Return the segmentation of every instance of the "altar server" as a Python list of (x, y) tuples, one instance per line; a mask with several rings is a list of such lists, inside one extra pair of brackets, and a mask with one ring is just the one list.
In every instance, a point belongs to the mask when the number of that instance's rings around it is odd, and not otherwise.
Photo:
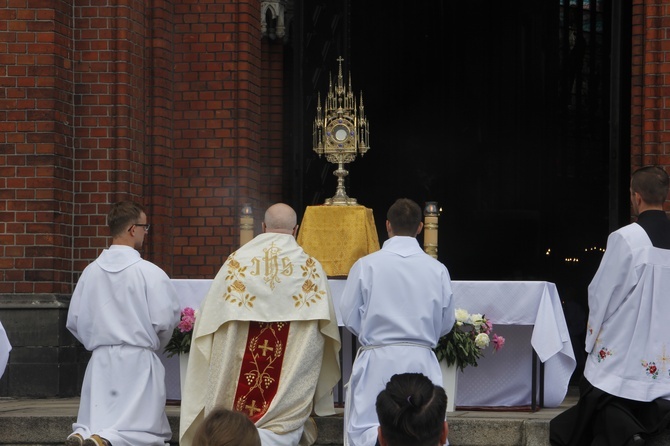
[(670, 183), (667, 173), (662, 168), (652, 166), (639, 169), (632, 176), (630, 189), (633, 212), (638, 216), (637, 221), (610, 234), (601, 264), (588, 288), (589, 313), (585, 349), (588, 354), (578, 404), (552, 420), (550, 426), (551, 444), (556, 445), (642, 445), (650, 437), (667, 428), (670, 418), (670, 332), (667, 325), (670, 317), (670, 221), (663, 209)]
[(376, 444), (379, 423), (374, 408), (376, 397), (394, 374), (409, 372), (422, 373), (437, 385), (442, 385), (442, 376), (438, 362), (432, 350), (440, 338), (451, 330), (455, 321), (454, 305), (449, 273), (444, 265), (424, 252), (415, 238), (423, 229), (421, 208), (410, 199), (399, 199), (388, 209), (386, 226), (389, 238), (383, 245), (381, 250), (359, 259), (350, 270), (340, 304), (342, 322), (358, 339), (362, 346), (354, 362), (345, 402), (345, 444), (356, 446), (371, 446)]
[(316, 441), (316, 424), (309, 418), (313, 411), (320, 416), (334, 414), (332, 389), (340, 379), (339, 355), (340, 338), (326, 274), (318, 261), (306, 254), (294, 238), (298, 228), (294, 209), (279, 202), (266, 210), (262, 233), (230, 255), (215, 278), (196, 319), (181, 407), (180, 446), (198, 446), (193, 442), (194, 434), (205, 417), (217, 407), (243, 412), (256, 424), (263, 446), (310, 445)]
[(180, 309), (175, 289), (165, 272), (151, 262), (142, 259), (139, 252), (149, 229), (145, 212), (141, 206), (133, 202), (126, 201), (113, 204), (108, 216), (108, 224), (113, 241), (111, 246), (83, 271), (72, 296), (66, 326), (91, 354), (84, 378), (77, 420), (73, 425), (73, 432), (65, 442), (65, 446), (151, 446), (162, 445), (171, 439), (171, 432), (165, 412), (166, 393), (164, 368), (157, 354), (165, 347), (179, 319)]

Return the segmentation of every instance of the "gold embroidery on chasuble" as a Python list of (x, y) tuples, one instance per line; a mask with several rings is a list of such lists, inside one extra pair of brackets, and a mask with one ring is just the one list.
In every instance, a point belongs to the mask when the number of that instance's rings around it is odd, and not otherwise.
[(304, 265), (301, 265), (302, 275), (305, 279), (299, 294), (293, 296), (294, 304), (296, 308), (300, 308), (306, 305), (308, 307), (312, 304), (322, 299), (326, 294), (326, 290), (320, 289), (316, 282), (318, 282), (321, 276), (318, 272), (315, 260), (311, 257), (309, 257)]
[[(294, 265), (288, 257), (279, 258), (282, 250), (273, 243), (269, 247), (263, 249), (264, 255), (260, 257), (253, 257), (250, 265), (242, 266), (235, 257), (235, 253), (231, 254), (225, 265), (227, 269), (226, 282), (229, 283), (223, 296), (226, 301), (241, 307), (251, 310), (257, 297), (249, 292), (244, 282), (247, 277), (247, 272), (252, 276), (262, 276), (263, 282), (273, 290), (277, 284), (281, 282), (280, 274), (289, 278), (294, 273)], [(314, 257), (308, 257), (304, 265), (300, 265), (301, 276), (304, 280), (297, 294), (292, 295), (295, 308), (309, 307), (325, 298), (327, 293), (325, 289), (318, 286), (322, 279)]]
[(273, 399), (277, 392), (290, 324), (289, 322), (250, 322), (247, 343), (242, 361), (240, 375), (235, 396), (235, 410), (244, 413), (255, 423), (266, 413)]
[(281, 282), (280, 275), (288, 277), (292, 275), (293, 271), (293, 266), (289, 257), (284, 257), (280, 259), (281, 249), (273, 242), (270, 247), (263, 249), (264, 255), (261, 257), (255, 257), (252, 259), (253, 269), (251, 272), (252, 275), (257, 276), (263, 275), (264, 282), (269, 285), (273, 291), (276, 285)]
[(229, 302), (238, 306), (243, 306), (249, 309), (253, 308), (253, 302), (257, 297), (247, 292), (246, 285), (242, 282), (246, 276), (247, 267), (240, 264), (234, 257), (234, 253), (229, 256), (229, 257), (225, 265), (227, 268), (226, 282), (229, 283), (224, 294), (224, 299)]

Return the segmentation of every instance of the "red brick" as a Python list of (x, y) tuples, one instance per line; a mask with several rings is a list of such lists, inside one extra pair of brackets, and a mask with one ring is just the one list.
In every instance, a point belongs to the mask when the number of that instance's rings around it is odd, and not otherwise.
[[(261, 60), (281, 60), (282, 44), (261, 47), (257, 1), (240, 4), (215, 3), (169, 4), (153, 2), (152, 15), (146, 15), (144, 2), (124, 1), (117, 7), (75, 5), (73, 18), (68, 10), (45, 0), (29, 0), (40, 10), (25, 10), (17, 0), (10, 12), (0, 10), (0, 17), (9, 14), (13, 29), (33, 32), (22, 36), (4, 34), (0, 40), (8, 43), (0, 63), (21, 80), (1, 79), (2, 87), (16, 87), (4, 97), (32, 100), (12, 103), (25, 109), (7, 113), (0, 118), (1, 143), (10, 145), (9, 153), (18, 153), (23, 160), (38, 154), (66, 156), (46, 158), (38, 169), (21, 171), (25, 178), (2, 177), (3, 187), (38, 200), (66, 194), (64, 202), (72, 201), (72, 190), (77, 192), (74, 208), (56, 216), (78, 221), (74, 226), (54, 222), (48, 209), (29, 208), (11, 216), (4, 229), (14, 222), (25, 222), (45, 237), (25, 236), (3, 251), (19, 254), (32, 247), (30, 256), (46, 250), (34, 244), (53, 245), (50, 254), (60, 257), (43, 259), (45, 264), (36, 266), (30, 257), (20, 267), (34, 269), (28, 283), (22, 271), (0, 286), (13, 291), (68, 292), (74, 272), (81, 271), (109, 242), (104, 220), (110, 201), (131, 197), (151, 206), (151, 220), (164, 222), (164, 230), (151, 237), (147, 254), (176, 277), (213, 275), (237, 244), (237, 222), (230, 216), (238, 205), (237, 193), (241, 190), (243, 200), (256, 203), (260, 194), (278, 194), (279, 188), (261, 192), (260, 177), (266, 178), (264, 185), (281, 184), (282, 134), (280, 65), (261, 70)], [(67, 66), (71, 52), (66, 46), (71, 38), (75, 42), (74, 67)], [(153, 33), (151, 47), (144, 51), (149, 28)], [(74, 163), (56, 168), (61, 159), (75, 159)], [(273, 161), (261, 166), (260, 131), (264, 159)], [(64, 237), (73, 237), (74, 248), (63, 243)], [(149, 81), (142, 76), (152, 68), (154, 77)], [(144, 99), (153, 96), (154, 110)], [(180, 215), (189, 216), (194, 210), (198, 217), (172, 218)], [(271, 101), (274, 106), (261, 109), (261, 104)], [(75, 184), (70, 186), (68, 175), (75, 175)], [(152, 136), (152, 147), (147, 146), (147, 135)], [(74, 30), (66, 29), (69, 22), (75, 22)]]

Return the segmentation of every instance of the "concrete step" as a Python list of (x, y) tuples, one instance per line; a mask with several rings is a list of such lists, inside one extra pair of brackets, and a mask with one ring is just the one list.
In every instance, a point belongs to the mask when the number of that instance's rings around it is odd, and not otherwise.
[[(548, 437), (549, 421), (559, 413), (576, 403), (576, 397), (568, 396), (562, 405), (557, 408), (546, 408), (532, 412), (528, 410), (459, 410), (448, 414), (450, 444), (454, 446), (549, 446)], [(79, 402), (78, 397), (68, 399), (0, 399), (0, 445), (15, 446), (21, 445), (40, 446), (62, 445), (75, 419)], [(340, 413), (336, 416), (316, 418), (319, 431), (317, 446), (334, 445), (342, 445), (343, 417)], [(178, 432), (179, 416), (179, 406), (167, 405), (166, 410), (173, 432)], [(647, 442), (647, 446), (670, 446), (670, 432)], [(176, 438), (171, 444), (178, 445)]]

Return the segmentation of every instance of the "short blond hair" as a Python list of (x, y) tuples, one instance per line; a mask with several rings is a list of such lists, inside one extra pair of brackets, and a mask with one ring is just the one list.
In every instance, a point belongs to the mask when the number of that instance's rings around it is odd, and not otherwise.
[(202, 446), (261, 446), (261, 440), (257, 429), (253, 422), (245, 415), (239, 412), (234, 411), (218, 407), (211, 411), (206, 417), (201, 425), (197, 429), (192, 442), (193, 445)]

